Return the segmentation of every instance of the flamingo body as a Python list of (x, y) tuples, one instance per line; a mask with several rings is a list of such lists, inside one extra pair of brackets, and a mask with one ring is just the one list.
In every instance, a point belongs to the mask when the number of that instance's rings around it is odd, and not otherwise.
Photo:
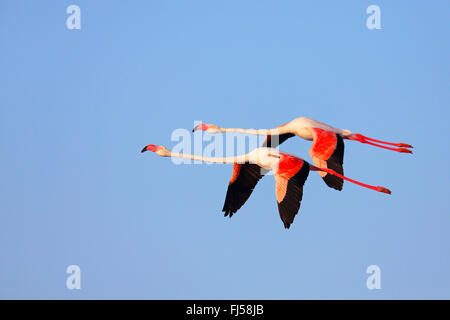
[(341, 136), (346, 137), (352, 135), (352, 131), (345, 129), (339, 129), (326, 124), (319, 121), (315, 120), (305, 117), (301, 117), (294, 119), (281, 127), (280, 126), (280, 131), (292, 133), (306, 140), (310, 141), (314, 139), (314, 133), (310, 130), (315, 128), (324, 130), (325, 131), (332, 132)]

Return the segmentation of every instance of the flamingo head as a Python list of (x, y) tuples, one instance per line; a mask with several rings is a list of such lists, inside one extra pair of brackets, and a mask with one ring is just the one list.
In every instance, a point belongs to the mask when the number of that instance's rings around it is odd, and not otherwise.
[(170, 151), (165, 147), (152, 144), (148, 144), (148, 145), (144, 147), (141, 151), (141, 152), (150, 151), (154, 152), (157, 154), (161, 156), (170, 156)]
[(198, 125), (194, 127), (195, 128), (191, 131), (194, 132), (198, 130), (205, 131), (209, 133), (220, 133), (220, 127), (217, 126), (212, 124), (210, 124), (202, 123)]

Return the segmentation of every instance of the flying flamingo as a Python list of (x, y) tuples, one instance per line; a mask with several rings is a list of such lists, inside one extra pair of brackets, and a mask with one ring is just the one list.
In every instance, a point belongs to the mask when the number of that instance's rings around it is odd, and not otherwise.
[(274, 171), (276, 197), (280, 216), (285, 228), (289, 228), (293, 221), (295, 216), (299, 210), (303, 192), (303, 186), (309, 174), (309, 170), (323, 172), (344, 179), (361, 186), (380, 192), (391, 194), (390, 190), (384, 187), (368, 185), (348, 178), (328, 168), (320, 168), (312, 165), (302, 159), (273, 148), (264, 147), (255, 149), (246, 155), (221, 158), (197, 156), (197, 155), (174, 153), (163, 146), (149, 144), (143, 148), (141, 152), (150, 151), (164, 157), (177, 157), (203, 161), (203, 162), (226, 163), (233, 164), (233, 173), (229, 183), (223, 209), (224, 216), (231, 216), (240, 209), (250, 196), (258, 181), (262, 178), (261, 168)]
[[(344, 145), (343, 139), (352, 140), (382, 148), (403, 153), (412, 153), (412, 151), (405, 148), (412, 148), (412, 146), (404, 143), (392, 143), (370, 138), (358, 133), (353, 133), (349, 130), (343, 129), (338, 129), (318, 121), (304, 117), (300, 117), (278, 127), (273, 129), (263, 129), (259, 130), (251, 129), (229, 128), (222, 128), (212, 124), (207, 124), (203, 123), (196, 126), (192, 131), (201, 130), (210, 133), (219, 133), (230, 132), (259, 135), (268, 135), (262, 146), (275, 148), (289, 138), (297, 136), (307, 140), (314, 141), (309, 153), (316, 166), (322, 168), (329, 168), (342, 175), (344, 174), (343, 167)], [(328, 186), (337, 190), (342, 190), (343, 184), (343, 178), (320, 170), (319, 173)], [(395, 146), (396, 148), (381, 145), (376, 143), (381, 143), (386, 145)]]

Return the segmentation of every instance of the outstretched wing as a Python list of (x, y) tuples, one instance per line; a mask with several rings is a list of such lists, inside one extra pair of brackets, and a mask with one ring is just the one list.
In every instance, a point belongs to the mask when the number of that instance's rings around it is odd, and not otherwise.
[[(333, 170), (342, 175), (344, 173), (343, 169), (344, 143), (342, 137), (338, 134), (334, 132), (318, 128), (311, 128), (313, 135), (313, 143), (309, 153), (315, 164), (317, 166), (321, 168), (328, 168)], [(343, 186), (343, 179), (327, 173), (319, 171), (319, 173), (328, 186), (337, 190), (342, 190)]]
[(276, 195), (280, 217), (284, 224), (284, 227), (288, 229), (293, 222), (295, 217), (299, 210), (303, 194), (303, 186), (309, 174), (310, 169), (309, 164), (301, 159), (291, 156), (284, 155), (283, 160), (284, 163), (280, 162), (278, 171), (275, 175), (276, 191)]
[(236, 163), (233, 167), (233, 174), (230, 180), (227, 191), (224, 205), (222, 211), (225, 212), (224, 216), (231, 216), (241, 208), (250, 196), (254, 188), (258, 182), (264, 175), (264, 169), (255, 164), (249, 163), (240, 164)]
[[(224, 205), (222, 211), (225, 212), (225, 216), (230, 216), (230, 217), (242, 207), (248, 199), (257, 183), (269, 170), (262, 168), (255, 164), (245, 163), (247, 164), (234, 164), (232, 177), (229, 183)], [(274, 148), (289, 138), (295, 135), (289, 133), (274, 136), (268, 135), (263, 143), (262, 147), (270, 147)], [(284, 124), (276, 128), (284, 126)]]

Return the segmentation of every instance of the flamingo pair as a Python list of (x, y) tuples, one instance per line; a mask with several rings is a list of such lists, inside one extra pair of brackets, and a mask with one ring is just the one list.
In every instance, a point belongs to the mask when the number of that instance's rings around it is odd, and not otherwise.
[[(299, 210), (303, 192), (303, 186), (308, 176), (310, 171), (317, 171), (328, 186), (337, 190), (342, 190), (344, 180), (380, 192), (391, 194), (389, 189), (379, 186), (373, 186), (345, 177), (343, 173), (344, 139), (352, 140), (401, 153), (411, 153), (412, 146), (404, 143), (393, 143), (374, 139), (343, 129), (338, 129), (312, 119), (301, 117), (273, 129), (260, 129), (221, 128), (215, 125), (202, 123), (194, 128), (193, 132), (200, 130), (210, 133), (219, 133), (230, 132), (261, 135), (267, 136), (261, 148), (256, 149), (247, 154), (239, 156), (222, 158), (206, 157), (188, 154), (173, 153), (164, 147), (150, 144), (143, 148), (142, 152), (151, 151), (161, 156), (186, 158), (205, 162), (224, 163), (233, 164), (233, 173), (228, 186), (224, 206), (222, 210), (226, 216), (231, 216), (241, 208), (250, 196), (259, 180), (264, 176), (266, 170), (272, 170), (275, 178), (275, 188), (279, 214), (285, 228), (289, 228)], [(309, 153), (314, 162), (315, 166), (300, 158), (275, 149), (279, 144), (296, 135), (313, 143)]]

